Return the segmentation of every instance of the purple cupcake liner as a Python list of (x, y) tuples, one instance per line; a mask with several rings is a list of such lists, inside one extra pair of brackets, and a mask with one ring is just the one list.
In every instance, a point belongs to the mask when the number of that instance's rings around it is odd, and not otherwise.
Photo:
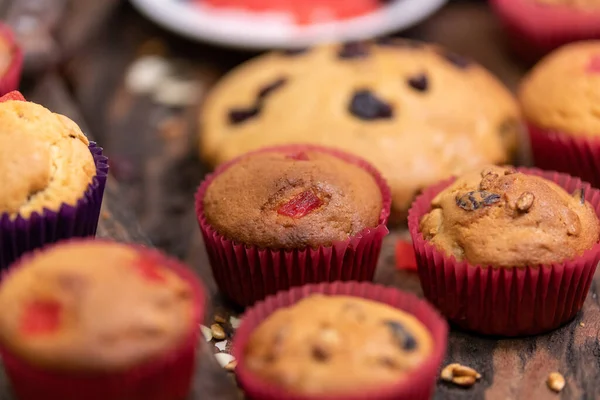
[(95, 236), (105, 187), (109, 169), (108, 158), (103, 155), (103, 149), (90, 141), (89, 148), (96, 166), (96, 175), (81, 198), (74, 207), (64, 203), (57, 212), (46, 209), (41, 213), (32, 213), (28, 219), (20, 216), (13, 218), (7, 213), (0, 214), (0, 270), (5, 269), (23, 254), (47, 244), (56, 242), (67, 238)]

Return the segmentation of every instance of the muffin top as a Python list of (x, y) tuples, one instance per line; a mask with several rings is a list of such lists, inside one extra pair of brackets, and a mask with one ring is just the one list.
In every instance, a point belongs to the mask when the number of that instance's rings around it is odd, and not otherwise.
[(583, 41), (566, 45), (553, 52), (541, 60), (527, 75), (523, 80), (519, 92), (519, 99), (522, 106), (524, 117), (539, 128), (550, 129), (577, 136), (600, 136), (600, 93), (597, 89), (600, 85), (600, 41)]
[(331, 245), (335, 241), (343, 241), (369, 227), (377, 227), (382, 209), (382, 196), (380, 188), (372, 175), (364, 169), (325, 152), (308, 150), (296, 152), (268, 151), (247, 155), (218, 175), (208, 187), (203, 202), (206, 219), (219, 233), (237, 242), (267, 248), (281, 248), (290, 249)]
[(430, 212), (420, 220), (420, 230), (425, 238), (441, 251), (460, 260), (465, 260), (474, 265), (489, 265), (499, 267), (513, 267), (561, 262), (578, 256), (598, 242), (600, 231), (600, 224), (594, 209), (585, 199), (585, 193), (580, 189), (571, 194), (552, 182), (541, 177), (520, 173), (511, 167), (496, 167), (490, 166), (465, 175), (441, 192), (433, 199)]
[(518, 107), (510, 92), (485, 69), (470, 60), (438, 47), (419, 42), (396, 39), (383, 39), (376, 43), (353, 43), (329, 45), (303, 51), (269, 53), (244, 63), (221, 80), (207, 98), (201, 119), (200, 152), (209, 163), (218, 164), (254, 149), (271, 145), (307, 143), (336, 147), (363, 157), (380, 170), (392, 188), (395, 211), (400, 213), (407, 210), (416, 191), (445, 177), (488, 163), (506, 163), (517, 146), (517, 134), (520, 129)]
[(432, 352), (433, 340), (425, 326), (412, 315), (384, 304), (355, 297), (312, 295), (290, 307), (278, 310), (266, 319), (253, 333), (245, 349), (245, 364), (249, 370), (266, 381), (284, 388), (293, 393), (309, 395), (342, 395), (358, 390), (363, 393), (372, 388), (378, 388), (396, 383), (408, 375), (426, 360)]
[(193, 294), (190, 285), (166, 266), (164, 258), (152, 252), (141, 252), (124, 244), (90, 241), (58, 245), (36, 254), (19, 266), (3, 280), (0, 286), (0, 340), (17, 355), (37, 365), (66, 370), (119, 370), (140, 364), (177, 346), (188, 333), (193, 322)]
[(75, 205), (85, 192), (96, 173), (95, 163), (88, 147), (89, 143), (85, 136), (77, 125), (67, 117), (53, 113), (40, 105), (29, 102), (10, 100), (0, 103), (0, 181), (2, 185), (0, 192), (0, 214), (7, 213), (13, 217), (19, 215), (27, 218), (34, 212), (42, 212), (45, 208), (56, 212), (63, 203)]

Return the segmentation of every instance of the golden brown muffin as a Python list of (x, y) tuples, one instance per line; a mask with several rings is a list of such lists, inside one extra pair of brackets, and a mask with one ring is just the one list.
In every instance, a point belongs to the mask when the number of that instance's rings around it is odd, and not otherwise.
[(342, 395), (358, 390), (362, 392), (396, 383), (401, 380), (428, 358), (432, 350), (433, 340), (426, 328), (414, 316), (384, 304), (355, 297), (312, 295), (290, 307), (278, 310), (266, 319), (253, 333), (245, 349), (245, 362), (248, 369), (265, 380), (297, 394), (316, 395)]
[(2, 185), (0, 192), (0, 214), (7, 213), (14, 217), (18, 215), (28, 218), (33, 212), (40, 212), (45, 208), (56, 212), (63, 203), (74, 205), (84, 194), (96, 173), (95, 163), (88, 147), (89, 142), (76, 124), (65, 116), (53, 113), (38, 104), (21, 101), (7, 101), (0, 104), (0, 181)]
[(216, 231), (236, 242), (267, 248), (293, 249), (331, 245), (335, 241), (343, 241), (367, 228), (378, 226), (383, 204), (381, 190), (369, 172), (332, 155), (318, 151), (308, 150), (297, 153), (284, 153), (280, 151), (263, 152), (246, 156), (216, 177), (208, 187), (203, 201), (206, 218)]
[(553, 52), (541, 60), (527, 75), (523, 80), (519, 92), (519, 98), (525, 119), (537, 126), (544, 129), (554, 130), (575, 136), (600, 136), (600, 130), (600, 77), (600, 41), (583, 41), (566, 45)]
[(88, 241), (58, 245), (34, 255), (3, 280), (0, 289), (0, 340), (17, 355), (34, 364), (63, 370), (102, 370), (113, 371), (137, 365), (175, 348), (189, 332), (193, 321), (193, 297), (190, 285), (162, 264), (163, 260), (151, 253), (143, 253), (124, 244)]
[(500, 267), (513, 267), (554, 263), (574, 258), (597, 244), (600, 234), (600, 223), (594, 210), (584, 198), (583, 189), (571, 194), (552, 182), (540, 177), (519, 173), (511, 167), (496, 167), (490, 166), (465, 175), (440, 193), (433, 199), (430, 212), (423, 217), (420, 223), (420, 232), (439, 250), (459, 260), (465, 260), (474, 265), (488, 265)]
[(486, 70), (472, 61), (435, 46), (413, 41), (385, 40), (378, 43), (354, 43), (324, 46), (298, 53), (270, 53), (256, 58), (235, 69), (219, 82), (208, 97), (201, 118), (200, 150), (204, 159), (214, 166), (254, 149), (270, 145), (308, 143), (336, 147), (363, 157), (381, 171), (392, 188), (394, 215), (399, 218), (405, 215), (415, 194), (425, 186), (480, 165), (508, 162), (517, 145), (517, 133), (520, 129), (518, 106), (509, 91)]

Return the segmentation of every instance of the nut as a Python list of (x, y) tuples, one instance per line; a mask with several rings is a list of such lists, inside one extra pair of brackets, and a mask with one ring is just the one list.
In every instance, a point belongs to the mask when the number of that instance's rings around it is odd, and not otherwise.
[(528, 212), (531, 207), (533, 204), (535, 197), (532, 192), (523, 192), (517, 200), (516, 203), (516, 207), (519, 211), (524, 212)]
[(210, 327), (213, 338), (220, 340), (225, 339), (226, 336), (224, 331), (220, 324), (212, 324), (211, 327)]
[(469, 367), (457, 363), (453, 363), (446, 366), (441, 372), (441, 379), (448, 382), (451, 382), (459, 386), (468, 387), (472, 386), (475, 382), (481, 378), (481, 375), (475, 370)]
[(227, 322), (225, 318), (220, 315), (215, 315), (214, 319), (216, 323), (218, 323), (223, 324)]
[(481, 182), (480, 183), (480, 190), (489, 190), (492, 186), (493, 182), (499, 177), (498, 174), (491, 172), (487, 172), (482, 178)]
[(548, 387), (555, 392), (559, 392), (564, 388), (565, 384), (565, 380), (563, 376), (559, 373), (557, 372), (553, 372), (549, 374), (549, 375), (546, 382)]

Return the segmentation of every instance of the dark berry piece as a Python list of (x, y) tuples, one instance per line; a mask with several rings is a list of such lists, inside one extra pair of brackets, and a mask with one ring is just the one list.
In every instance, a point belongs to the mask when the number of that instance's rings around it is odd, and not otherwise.
[(249, 119), (256, 117), (260, 112), (260, 108), (255, 106), (251, 106), (253, 107), (231, 109), (228, 114), (229, 124), (239, 124), (244, 122)]
[(478, 209), (484, 206), (490, 206), (500, 201), (501, 197), (499, 194), (487, 192), (487, 191), (482, 190), (480, 191), (474, 191), (468, 192), (461, 196), (457, 196), (456, 201), (457, 206), (467, 211), (473, 211)]
[(338, 57), (342, 59), (347, 59), (364, 58), (368, 56), (369, 52), (368, 45), (364, 42), (348, 42), (343, 44), (340, 48), (338, 53)]
[(391, 320), (383, 321), (390, 331), (394, 339), (402, 350), (411, 351), (417, 348), (417, 342), (415, 338), (411, 333), (407, 331), (403, 324), (397, 321)]
[(428, 77), (425, 73), (421, 73), (421, 74), (416, 75), (409, 78), (407, 82), (408, 82), (409, 86), (416, 90), (420, 92), (425, 92), (428, 90), (429, 82)]
[(286, 82), (288, 78), (280, 78), (278, 79), (272, 83), (260, 89), (260, 90), (257, 96), (259, 100), (265, 99), (264, 98), (269, 95), (274, 91), (278, 89), (283, 86)]
[(447, 51), (442, 53), (442, 57), (446, 58), (445, 59), (456, 67), (461, 69), (465, 69), (469, 67), (471, 64), (471, 60), (461, 55), (451, 52)]
[(379, 99), (372, 93), (368, 90), (360, 90), (355, 92), (349, 106), (349, 111), (355, 116), (360, 119), (365, 120), (387, 119), (391, 118), (393, 114), (391, 106)]
[(287, 49), (282, 51), (282, 54), (286, 56), (295, 56), (303, 54), (308, 52), (309, 50), (309, 48), (296, 48), (292, 49)]

